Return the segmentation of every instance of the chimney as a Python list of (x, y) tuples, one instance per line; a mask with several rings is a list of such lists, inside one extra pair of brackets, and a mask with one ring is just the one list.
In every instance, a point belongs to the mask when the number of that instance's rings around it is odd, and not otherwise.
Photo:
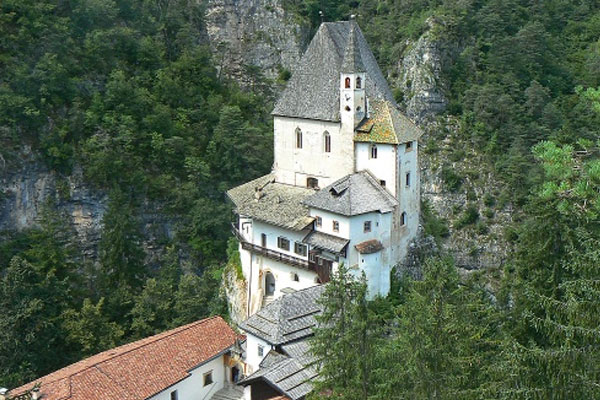
[(0, 400), (5, 400), (7, 399), (7, 395), (8, 389), (4, 388), (0, 388)]
[(263, 196), (262, 188), (256, 187), (255, 190), (254, 197), (255, 201), (259, 201)]
[(31, 393), (31, 398), (32, 400), (36, 400), (41, 399), (40, 386), (40, 385), (38, 382), (32, 389), (30, 393)]

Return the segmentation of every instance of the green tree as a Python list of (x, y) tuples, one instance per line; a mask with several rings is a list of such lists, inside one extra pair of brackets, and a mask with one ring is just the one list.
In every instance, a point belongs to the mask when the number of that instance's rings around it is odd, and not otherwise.
[(491, 384), (491, 369), (499, 352), (500, 322), (498, 314), (494, 309), (490, 295), (476, 279), (462, 283), (452, 260), (431, 258), (425, 262), (422, 281), (414, 281), (408, 285), (405, 302), (398, 306), (393, 336), (379, 350), (376, 364), (381, 367), (376, 370), (378, 386), (377, 398), (436, 399), (449, 399), (486, 398), (485, 394)]
[(319, 371), (319, 377), (313, 396), (318, 399), (321, 393), (332, 393), (327, 398), (333, 396), (348, 399), (367, 399), (373, 392), (371, 374), (374, 367), (373, 361), (376, 343), (380, 333), (373, 314), (368, 304), (366, 279), (364, 275), (359, 279), (354, 278), (343, 264), (333, 274), (331, 279), (319, 301), (323, 308), (323, 313), (317, 317), (318, 324), (314, 331), (314, 336), (311, 341), (311, 349), (317, 360), (316, 364)]

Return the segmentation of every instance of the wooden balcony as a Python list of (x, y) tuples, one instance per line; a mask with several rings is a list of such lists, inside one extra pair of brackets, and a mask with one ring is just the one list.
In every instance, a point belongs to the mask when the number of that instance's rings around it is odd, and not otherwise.
[(243, 249), (269, 258), (293, 266), (298, 267), (316, 272), (315, 266), (307, 260), (302, 259), (297, 257), (282, 253), (278, 251), (270, 249), (257, 245), (244, 241), (240, 241)]

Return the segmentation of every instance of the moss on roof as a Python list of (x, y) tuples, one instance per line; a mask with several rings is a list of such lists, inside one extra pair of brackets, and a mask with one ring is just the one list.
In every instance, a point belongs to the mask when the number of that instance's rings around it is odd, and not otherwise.
[(374, 100), (369, 102), (369, 118), (366, 119), (357, 127), (354, 139), (355, 142), (382, 143), (383, 144), (398, 144), (410, 141), (418, 140), (421, 135), (421, 131), (416, 125), (400, 112), (396, 106), (385, 100)]

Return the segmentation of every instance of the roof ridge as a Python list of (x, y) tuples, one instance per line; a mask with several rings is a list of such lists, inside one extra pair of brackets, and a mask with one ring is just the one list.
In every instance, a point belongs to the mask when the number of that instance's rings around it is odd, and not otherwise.
[(148, 338), (140, 339), (136, 341), (124, 344), (113, 349), (109, 349), (79, 361), (74, 364), (68, 365), (47, 375), (37, 378), (33, 382), (38, 381), (47, 376), (51, 375), (78, 363), (83, 362), (88, 359), (110, 351), (152, 338), (156, 336), (162, 336), (148, 342), (139, 345), (121, 353), (114, 354), (105, 359), (103, 359), (90, 365), (83, 367), (64, 377), (44, 382), (46, 385), (60, 381), (67, 378), (69, 379), (69, 387), (70, 394), (66, 399), (72, 397), (71, 382), (72, 377), (86, 371), (98, 367), (98, 365), (104, 363), (113, 359), (129, 353), (133, 351), (147, 346), (147, 345), (155, 343), (164, 338), (167, 338), (213, 319), (222, 319), (222, 317), (215, 315), (180, 327), (174, 328), (172, 330), (159, 333)]

